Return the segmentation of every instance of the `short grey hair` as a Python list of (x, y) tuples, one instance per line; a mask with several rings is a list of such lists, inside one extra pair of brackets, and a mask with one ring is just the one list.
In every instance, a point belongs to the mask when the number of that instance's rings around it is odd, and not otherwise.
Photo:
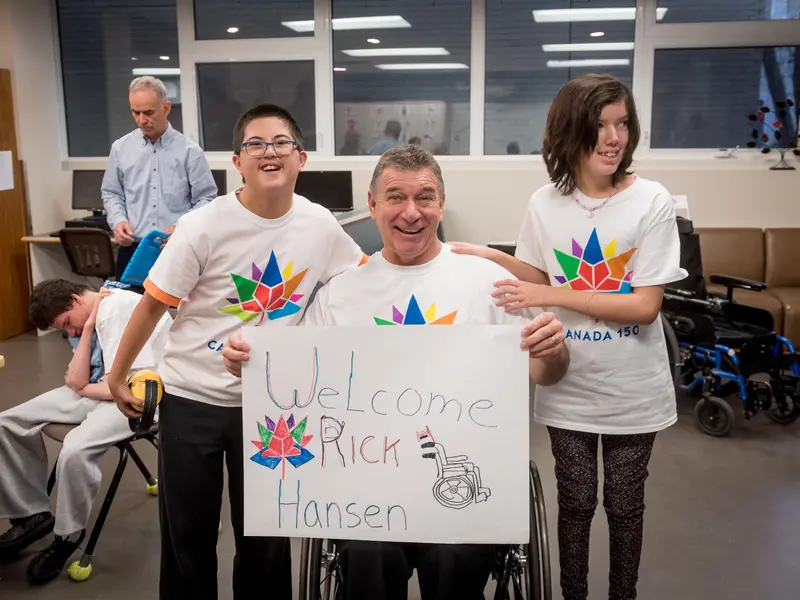
[(439, 193), (443, 196), (445, 192), (445, 188), (441, 169), (433, 154), (424, 147), (417, 145), (403, 145), (394, 147), (386, 151), (380, 158), (374, 170), (370, 185), (370, 189), (374, 194), (376, 183), (386, 168), (392, 168), (403, 171), (417, 171), (427, 168), (431, 169), (436, 179)]
[(132, 81), (129, 87), (129, 93), (139, 89), (148, 87), (155, 91), (158, 98), (159, 102), (163, 103), (167, 101), (168, 97), (166, 88), (163, 82), (158, 78), (151, 76), (141, 76)]

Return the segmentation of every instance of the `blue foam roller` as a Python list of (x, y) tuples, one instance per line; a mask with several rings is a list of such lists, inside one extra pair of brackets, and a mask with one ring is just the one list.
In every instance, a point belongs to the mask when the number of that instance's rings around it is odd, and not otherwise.
[(165, 233), (157, 230), (151, 230), (139, 244), (125, 270), (120, 280), (122, 283), (141, 286), (144, 282), (161, 252), (161, 246), (169, 236)]

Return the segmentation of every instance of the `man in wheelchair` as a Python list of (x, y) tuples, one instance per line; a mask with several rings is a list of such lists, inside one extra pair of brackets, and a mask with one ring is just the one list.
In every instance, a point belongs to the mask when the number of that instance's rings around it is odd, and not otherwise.
[[(563, 378), (569, 363), (563, 329), (554, 314), (535, 309), (526, 315), (508, 313), (490, 296), (495, 282), (514, 278), (505, 269), (485, 259), (454, 253), (436, 237), (445, 197), (440, 167), (427, 149), (408, 145), (388, 150), (378, 161), (370, 187), (368, 200), (372, 218), (376, 221), (385, 248), (372, 256), (366, 264), (335, 277), (319, 291), (300, 324), (312, 326), (405, 325), (447, 324), (520, 325), (522, 348), (529, 352), (530, 378), (539, 385), (551, 385)], [(495, 547), (488, 545), (393, 543), (362, 541), (337, 541), (345, 600), (406, 600), (409, 578), (416, 569), (423, 600), (469, 600), (483, 598), (483, 590), (494, 565)], [(228, 369), (234, 376), (241, 376), (241, 364), (249, 359), (249, 346), (235, 332), (221, 351)], [(440, 470), (456, 469), (472, 478), (477, 496), (482, 493), (478, 471), (454, 456), (438, 455), (434, 445), (433, 455), (439, 456)], [(400, 307), (407, 307), (401, 320), (397, 315)]]
[[(31, 583), (44, 583), (55, 578), (71, 555), (82, 543), (94, 500), (102, 482), (98, 459), (114, 444), (131, 436), (128, 420), (114, 404), (103, 375), (111, 368), (123, 331), (141, 295), (123, 290), (93, 292), (88, 286), (63, 280), (49, 280), (36, 285), (29, 300), (32, 321), (41, 330), (54, 328), (69, 335), (75, 350), (65, 376), (65, 385), (0, 413), (0, 517), (10, 519), (11, 527), (0, 536), (0, 555), (12, 556), (53, 531), (56, 537), (50, 546), (33, 557), (27, 569)], [(58, 498), (55, 518), (52, 514), (47, 490), (48, 462), (41, 429), (52, 423), (76, 425), (66, 436), (57, 463), (56, 477)], [(154, 368), (162, 344), (161, 336), (169, 327), (171, 320), (167, 314), (137, 359), (134, 369)]]
[(668, 338), (673, 337), (678, 347), (671, 349), (673, 363), (680, 370), (678, 386), (681, 390), (700, 393), (702, 397), (695, 406), (695, 416), (702, 430), (713, 436), (727, 435), (733, 425), (734, 413), (729, 404), (718, 396), (737, 394), (744, 404), (744, 414), (747, 419), (764, 410), (777, 423), (788, 424), (800, 418), (800, 368), (793, 343), (773, 330), (773, 315), (766, 310), (737, 303), (734, 299), (734, 290), (741, 289), (759, 292), (767, 288), (765, 283), (731, 276), (712, 274), (709, 280), (727, 289), (724, 294), (708, 293), (704, 279), (699, 239), (689, 220), (679, 219), (681, 250), (681, 265), (690, 273), (680, 287), (674, 285), (666, 290), (663, 306)]

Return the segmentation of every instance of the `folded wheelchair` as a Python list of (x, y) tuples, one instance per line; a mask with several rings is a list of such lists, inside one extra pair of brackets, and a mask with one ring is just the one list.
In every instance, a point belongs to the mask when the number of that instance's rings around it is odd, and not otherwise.
[[(531, 461), (529, 468), (530, 494), (530, 540), (528, 544), (498, 546), (492, 577), (496, 582), (494, 600), (552, 600), (549, 545), (545, 508), (540, 477), (535, 463)], [(343, 597), (343, 577), (335, 540), (303, 539), (301, 549), (299, 595), (299, 600), (337, 600)], [(460, 499), (469, 497), (470, 502), (480, 500), (484, 489), (480, 487), (479, 474), (473, 466), (458, 459), (463, 457), (446, 457), (438, 450), (433, 450), (431, 458), (436, 460), (440, 470), (440, 476), (436, 483), (458, 479), (457, 488), (464, 487), (464, 492), (452, 491)], [(452, 500), (444, 490), (442, 501)]]
[(679, 231), (681, 247), (681, 266), (689, 272), (687, 280), (666, 287), (662, 314), (668, 351), (678, 390), (701, 395), (694, 408), (695, 417), (702, 431), (712, 436), (725, 436), (731, 431), (735, 418), (733, 408), (722, 398), (735, 395), (743, 402), (745, 419), (750, 419), (763, 410), (774, 422), (788, 425), (800, 418), (800, 365), (792, 342), (774, 331), (773, 318), (769, 311), (739, 304), (733, 299), (734, 289), (762, 291), (767, 287), (765, 283), (723, 275), (710, 275), (710, 281), (726, 288), (726, 294), (713, 294), (706, 290), (698, 237), (689, 220), (679, 219)]

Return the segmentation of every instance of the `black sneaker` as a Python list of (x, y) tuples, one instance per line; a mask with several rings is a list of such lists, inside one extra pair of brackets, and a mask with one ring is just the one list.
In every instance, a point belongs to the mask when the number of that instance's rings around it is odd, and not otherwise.
[(44, 512), (32, 516), (10, 520), (11, 528), (0, 536), (0, 554), (7, 555), (12, 555), (19, 552), (28, 546), (52, 532), (55, 520), (53, 516), (48, 512)]
[(34, 584), (41, 584), (46, 583), (54, 579), (61, 571), (68, 560), (80, 545), (85, 536), (85, 531), (82, 531), (78, 539), (74, 541), (70, 541), (66, 538), (60, 536), (56, 536), (52, 544), (33, 558), (28, 567), (27, 573), (29, 581)]

